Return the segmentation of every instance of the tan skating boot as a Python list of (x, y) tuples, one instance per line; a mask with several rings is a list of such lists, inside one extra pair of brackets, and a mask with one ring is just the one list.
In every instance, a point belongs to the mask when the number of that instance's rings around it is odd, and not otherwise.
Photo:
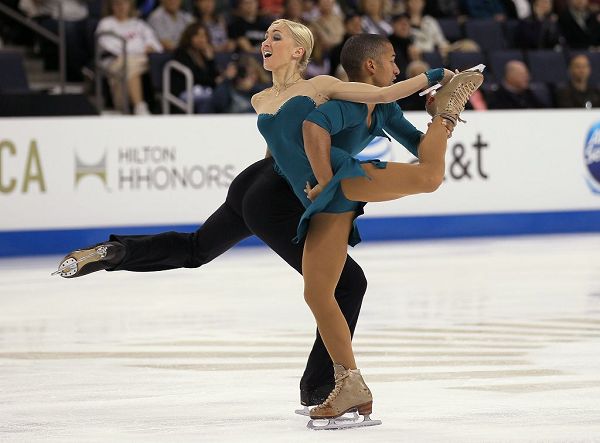
[(449, 121), (454, 125), (459, 121), (464, 121), (460, 119), (460, 114), (463, 110), (469, 98), (481, 85), (484, 79), (483, 74), (475, 69), (470, 71), (463, 71), (453, 76), (449, 82), (437, 91), (437, 93), (429, 97), (426, 103), (426, 111), (433, 117), (441, 116)]
[(338, 364), (334, 364), (335, 378), (335, 387), (326, 400), (321, 404), (309, 410), (311, 419), (326, 419), (339, 417), (348, 412), (357, 410), (360, 415), (369, 415), (372, 410), (372, 395), (369, 389), (365, 383), (358, 369), (353, 369), (349, 370)]
[(58, 274), (62, 277), (67, 278), (73, 278), (82, 276), (90, 273), (115, 267), (120, 263), (125, 254), (125, 247), (121, 244), (117, 242), (105, 242), (87, 248), (76, 250), (70, 253), (62, 259), (57, 270), (52, 275)]

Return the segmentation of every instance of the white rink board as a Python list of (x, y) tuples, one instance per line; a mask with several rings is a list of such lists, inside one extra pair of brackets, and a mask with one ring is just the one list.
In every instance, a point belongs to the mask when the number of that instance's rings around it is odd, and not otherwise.
[[(264, 156), (265, 144), (257, 129), (255, 116), (217, 116), (52, 118), (0, 119), (0, 230), (15, 230), (173, 224), (196, 224), (203, 221), (224, 201), (229, 183), (245, 167)], [(483, 113), (464, 113), (467, 124), (458, 126), (448, 148), (446, 182), (433, 194), (413, 196), (393, 202), (367, 205), (367, 216), (383, 217), (537, 211), (600, 210), (600, 194), (593, 193), (587, 183), (590, 179), (584, 161), (584, 143), (590, 128), (600, 122), (598, 111), (499, 111)], [(398, 146), (388, 149), (387, 142), (382, 139), (369, 150), (384, 160), (410, 161), (411, 156)], [(407, 118), (423, 130), (428, 119), (424, 113), (407, 113)], [(485, 146), (473, 147), (478, 139)]]
[[(42, 119), (0, 119), (0, 157), (0, 172), (5, 188), (15, 179), (16, 185), (12, 192), (0, 194), (0, 229), (73, 228), (71, 227), (196, 223), (203, 220), (223, 202), (230, 182), (241, 170), (264, 155), (265, 145), (256, 128), (255, 119), (235, 116), (178, 117), (132, 118), (134, 117)], [(46, 191), (41, 191), (40, 181), (30, 181), (28, 192), (22, 193), (23, 177), (32, 140), (37, 145)], [(6, 140), (16, 148), (16, 154), (11, 153)], [(182, 184), (180, 177), (186, 177), (186, 186)]]
[[(461, 116), (469, 123), (458, 125), (448, 145), (446, 160), (446, 181), (435, 193), (413, 196), (382, 204), (366, 205), (366, 216), (438, 215), (445, 214), (580, 210), (600, 209), (600, 195), (591, 191), (588, 185), (589, 175), (584, 159), (585, 140), (592, 126), (600, 124), (600, 111), (560, 111), (547, 110), (543, 111), (518, 111), (466, 112)], [(408, 161), (413, 157), (396, 142), (388, 143), (391, 147), (385, 160)], [(406, 113), (406, 117), (420, 129), (424, 129), (429, 118), (425, 113)], [(478, 141), (486, 146), (475, 148)]]

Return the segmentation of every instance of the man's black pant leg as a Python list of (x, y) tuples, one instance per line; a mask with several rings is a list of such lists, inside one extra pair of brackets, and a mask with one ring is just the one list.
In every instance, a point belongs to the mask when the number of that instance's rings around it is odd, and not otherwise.
[(262, 160), (253, 164), (240, 173), (231, 183), (225, 203), (214, 212), (196, 232), (190, 233), (167, 232), (154, 235), (139, 235), (131, 236), (111, 235), (109, 240), (121, 242), (126, 248), (126, 256), (114, 270), (122, 270), (142, 272), (156, 271), (180, 268), (193, 268), (202, 266), (225, 252), (242, 240), (252, 235), (242, 217), (242, 202), (247, 191), (259, 178), (264, 170), (273, 168), (270, 160)]

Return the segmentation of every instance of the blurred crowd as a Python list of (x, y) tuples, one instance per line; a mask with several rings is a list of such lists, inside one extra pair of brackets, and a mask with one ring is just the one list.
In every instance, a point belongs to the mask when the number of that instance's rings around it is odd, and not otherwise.
[[(60, 11), (66, 23), (68, 80), (82, 81), (82, 72), (95, 69), (93, 57), (97, 47), (104, 69), (118, 73), (125, 63), (122, 43), (107, 31), (126, 39), (127, 91), (133, 113), (143, 115), (151, 112), (154, 93), (160, 93), (148, 78), (156, 60), (152, 54), (167, 54), (190, 69), (194, 77), (193, 99), (197, 113), (251, 112), (250, 96), (270, 85), (269, 75), (263, 70), (260, 46), (267, 28), (274, 18), (282, 17), (308, 25), (315, 35), (315, 47), (306, 73), (306, 77), (327, 74), (346, 79), (340, 64), (341, 47), (350, 36), (363, 32), (387, 35), (396, 51), (396, 61), (401, 73), (397, 80), (417, 75), (431, 67), (468, 68), (470, 63), (483, 62), (490, 67), (483, 90), (472, 97), (469, 106), (474, 109), (513, 109), (555, 107), (591, 108), (600, 106), (600, 0), (232, 0), (5, 0), (9, 5), (56, 33)], [(20, 40), (37, 48), (50, 69), (56, 62), (56, 47), (19, 30), (18, 26), (2, 26), (3, 38)], [(174, 73), (170, 92), (187, 99), (183, 76)], [(423, 98), (411, 97), (400, 102), (404, 110), (424, 109)], [(111, 96), (116, 108), (123, 99), (116, 81), (110, 81)], [(166, 59), (161, 56), (159, 70)]]

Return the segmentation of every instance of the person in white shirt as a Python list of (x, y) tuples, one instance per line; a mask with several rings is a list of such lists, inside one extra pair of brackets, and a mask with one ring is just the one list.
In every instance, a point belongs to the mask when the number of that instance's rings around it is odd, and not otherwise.
[(193, 15), (181, 10), (182, 0), (161, 0), (161, 6), (152, 12), (148, 19), (148, 24), (151, 26), (163, 47), (167, 51), (173, 51), (177, 45), (185, 28), (194, 21)]
[(437, 50), (445, 57), (449, 49), (450, 44), (445, 37), (437, 20), (429, 15), (423, 15), (425, 4), (425, 0), (406, 0), (406, 8), (410, 18), (412, 33), (414, 40), (414, 44), (420, 52), (432, 52)]
[[(142, 76), (148, 69), (148, 53), (162, 51), (163, 47), (155, 35), (153, 30), (142, 20), (135, 17), (135, 8), (132, 0), (107, 0), (109, 14), (99, 22), (96, 33), (112, 32), (126, 39), (125, 49), (127, 54), (126, 70), (127, 74), (127, 92), (133, 106), (134, 113), (138, 115), (145, 115), (150, 113), (147, 104), (144, 99), (142, 84)], [(116, 107), (122, 108), (123, 100), (123, 92), (121, 88), (119, 74), (123, 68), (123, 45), (119, 39), (108, 35), (104, 35), (99, 37), (99, 45), (103, 54), (103, 64), (114, 74), (109, 79)]]

